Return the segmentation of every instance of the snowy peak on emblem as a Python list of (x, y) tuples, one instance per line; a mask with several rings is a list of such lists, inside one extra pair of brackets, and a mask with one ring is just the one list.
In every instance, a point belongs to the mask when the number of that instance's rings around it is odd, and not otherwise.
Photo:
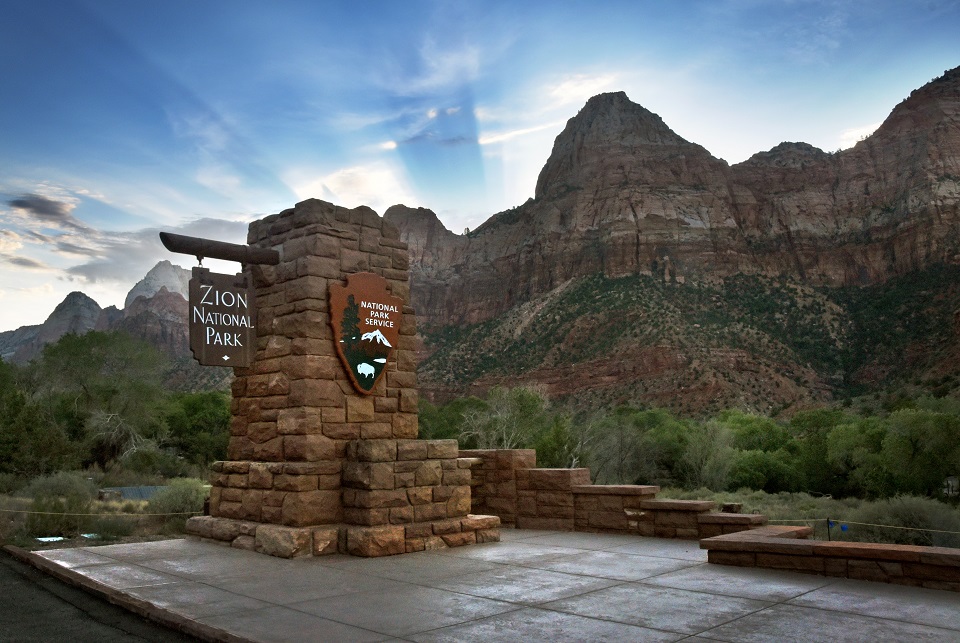
[(386, 337), (382, 334), (380, 330), (376, 330), (371, 332), (361, 334), (361, 340), (366, 341), (374, 341), (380, 344), (382, 344), (388, 347), (392, 347)]

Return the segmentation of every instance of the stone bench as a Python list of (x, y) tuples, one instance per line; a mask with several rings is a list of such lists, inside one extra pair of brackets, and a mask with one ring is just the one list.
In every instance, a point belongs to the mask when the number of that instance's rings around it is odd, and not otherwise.
[(813, 531), (811, 527), (767, 526), (747, 531), (705, 538), (700, 541), (700, 548), (708, 550), (708, 563), (773, 569), (954, 591), (960, 591), (960, 549), (877, 543), (808, 540)]

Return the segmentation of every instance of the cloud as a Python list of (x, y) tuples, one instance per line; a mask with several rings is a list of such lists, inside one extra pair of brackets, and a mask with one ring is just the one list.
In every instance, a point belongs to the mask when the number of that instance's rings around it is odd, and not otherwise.
[(20, 235), (11, 230), (0, 230), (0, 254), (4, 254), (12, 252), (22, 247), (23, 245)]
[(574, 103), (585, 103), (588, 99), (609, 88), (617, 82), (618, 76), (614, 74), (591, 75), (585, 74), (578, 74), (567, 77), (557, 84), (547, 90), (548, 95), (553, 99), (550, 107), (558, 107)]
[(329, 200), (346, 207), (368, 206), (381, 213), (389, 206), (400, 203), (411, 205), (417, 202), (413, 194), (400, 173), (390, 164), (383, 162), (377, 162), (369, 164), (343, 168), (326, 175), (292, 182), (298, 198), (303, 199), (319, 197)]
[(481, 57), (479, 48), (471, 45), (445, 49), (438, 46), (433, 40), (428, 38), (420, 48), (419, 52), (422, 69), (419, 74), (394, 84), (394, 91), (402, 95), (419, 95), (449, 88), (468, 85), (475, 81), (479, 74)]
[(869, 136), (881, 126), (882, 122), (877, 122), (869, 125), (846, 129), (841, 132), (839, 138), (839, 148), (844, 149), (854, 146), (860, 141)]
[(78, 231), (84, 231), (88, 230), (87, 226), (75, 218), (71, 213), (76, 206), (75, 203), (60, 201), (36, 194), (26, 194), (16, 198), (9, 200), (8, 204), (24, 216), (35, 221), (41, 222), (47, 226), (64, 229), (70, 229)]
[(45, 271), (50, 270), (50, 267), (40, 262), (25, 256), (9, 255), (0, 255), (0, 260), (15, 267), (36, 270), (41, 270)]
[(549, 129), (555, 129), (562, 128), (566, 121), (554, 121), (529, 127), (503, 131), (482, 135), (480, 136), (478, 141), (480, 145), (486, 145), (505, 141), (529, 134)]
[[(163, 247), (159, 240), (160, 228), (147, 228), (136, 231), (117, 233), (100, 231), (95, 254), (91, 249), (88, 254), (95, 259), (67, 268), (65, 272), (69, 278), (81, 279), (91, 283), (109, 281), (133, 284), (158, 262), (163, 259), (173, 260), (180, 255), (173, 255)], [(177, 226), (164, 227), (163, 231), (235, 243), (245, 243), (247, 226), (244, 222), (210, 218), (202, 218)]]

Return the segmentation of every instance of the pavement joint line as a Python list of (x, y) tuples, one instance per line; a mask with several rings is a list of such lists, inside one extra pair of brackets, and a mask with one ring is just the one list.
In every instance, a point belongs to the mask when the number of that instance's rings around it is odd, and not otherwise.
[[(938, 629), (954, 633), (960, 633), (960, 627), (955, 628), (908, 620), (899, 617), (887, 616), (880, 617), (876, 615), (853, 611), (838, 609), (820, 605), (805, 605), (792, 603), (790, 602), (804, 595), (800, 595), (781, 602), (780, 604), (794, 608), (809, 609), (827, 612), (844, 614), (884, 621), (892, 621), (909, 625), (913, 625)], [(843, 585), (840, 581), (849, 579), (837, 578), (832, 582), (819, 588), (812, 590), (808, 593), (820, 590), (829, 587), (837, 585)], [(954, 594), (954, 592), (950, 592), (943, 590), (931, 590), (928, 588), (918, 588), (927, 591), (943, 591), (948, 594)]]

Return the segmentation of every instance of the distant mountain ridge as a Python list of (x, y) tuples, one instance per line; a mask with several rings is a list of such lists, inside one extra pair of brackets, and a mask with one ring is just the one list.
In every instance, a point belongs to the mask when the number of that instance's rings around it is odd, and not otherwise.
[[(634, 403), (668, 407), (686, 414), (703, 414), (729, 407), (771, 412), (807, 407), (897, 378), (936, 383), (940, 391), (960, 382), (960, 285), (960, 165), (960, 67), (910, 93), (875, 132), (851, 149), (830, 153), (801, 142), (785, 142), (732, 166), (674, 133), (661, 118), (617, 92), (593, 96), (559, 134), (538, 179), (534, 199), (496, 215), (463, 236), (449, 232), (431, 210), (395, 205), (383, 213), (410, 246), (411, 302), (420, 319), (420, 387), (428, 400), (483, 392), (492, 386), (536, 383), (555, 395), (587, 404)], [(184, 287), (190, 272), (162, 261), (131, 291), (123, 310), (101, 310), (92, 327), (125, 331), (147, 339), (172, 355), (185, 355), (186, 304)], [(75, 297), (76, 314), (63, 309), (43, 325), (0, 333), (0, 354), (22, 359), (65, 328), (87, 325), (93, 314)]]
[[(882, 288), (889, 280), (960, 263), (960, 71), (957, 67), (920, 88), (895, 107), (875, 133), (848, 149), (830, 154), (805, 143), (786, 142), (732, 166), (672, 132), (662, 119), (618, 92), (594, 96), (563, 128), (538, 178), (534, 199), (495, 215), (466, 235), (453, 234), (428, 210), (395, 206), (385, 211), (411, 249), (411, 297), (418, 312), (423, 343), (420, 383), (428, 399), (482, 392), (491, 386), (537, 382), (556, 395), (573, 396), (588, 387), (607, 401), (662, 405), (686, 412), (705, 412), (718, 398), (733, 406), (764, 411), (813, 405), (860, 384), (883, 385), (876, 375), (924, 378), (954, 376), (931, 335), (910, 347), (909, 369), (891, 368), (882, 345), (871, 345), (878, 355), (851, 355), (851, 342), (861, 346), (858, 326), (872, 327), (862, 302), (851, 309), (839, 294), (860, 287)], [(820, 349), (846, 361), (835, 367), (808, 364), (809, 352), (779, 326), (789, 320), (803, 341), (827, 341)], [(579, 286), (597, 277), (617, 300), (615, 312)], [(760, 279), (749, 293), (754, 311), (739, 309), (733, 297), (743, 275)], [(951, 286), (925, 305), (940, 311), (960, 308), (956, 290)], [(731, 324), (720, 330), (689, 303), (695, 303)], [(633, 294), (621, 290), (620, 279), (642, 278)], [(820, 311), (822, 321), (789, 313), (794, 308)], [(756, 311), (785, 306), (781, 317), (756, 317)], [(644, 307), (644, 297), (663, 298), (657, 314)], [(565, 309), (581, 310), (577, 319), (566, 319)], [(957, 332), (939, 338), (960, 345)], [(627, 334), (613, 329), (629, 319)], [(575, 360), (565, 350), (577, 345)]]

